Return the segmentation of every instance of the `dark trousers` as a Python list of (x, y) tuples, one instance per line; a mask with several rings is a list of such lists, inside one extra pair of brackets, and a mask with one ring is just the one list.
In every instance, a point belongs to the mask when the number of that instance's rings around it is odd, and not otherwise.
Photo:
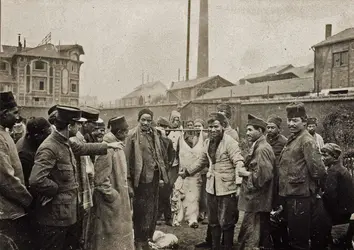
[(159, 188), (159, 206), (158, 204), (159, 211), (158, 218), (160, 218), (163, 213), (164, 217), (164, 218), (166, 222), (172, 219), (171, 203), (170, 198), (173, 189), (170, 184), (165, 184), (163, 187)]
[(270, 212), (245, 212), (244, 218), (241, 227), (238, 240), (240, 244), (240, 249), (273, 249), (273, 246), (270, 234)]
[(60, 250), (68, 250), (73, 249), (75, 250), (79, 248), (80, 235), (81, 233), (79, 224), (77, 223), (70, 226), (60, 227), (55, 226), (39, 225), (38, 228), (37, 248), (35, 249), (42, 250), (49, 250), (53, 249)]
[(135, 194), (133, 204), (133, 218), (135, 241), (138, 242), (146, 242), (151, 239), (155, 230), (157, 221), (158, 211), (159, 187), (159, 172), (155, 171), (153, 179), (151, 183), (140, 183), (138, 187), (134, 191)]
[(289, 235), (289, 241), (290, 249), (303, 250), (307, 250), (310, 248), (309, 241), (311, 236), (311, 232), (310, 228), (311, 224), (311, 197), (302, 197), (292, 198), (294, 197), (288, 198), (288, 196), (285, 200), (285, 213)]
[(0, 220), (0, 250), (10, 249), (29, 250), (35, 249), (33, 243), (32, 233), (35, 229), (31, 229), (28, 217), (24, 216), (15, 220)]
[(199, 209), (199, 213), (207, 213), (207, 196), (206, 187), (206, 183), (207, 177), (206, 179), (206, 174), (202, 174), (201, 176), (202, 182), (201, 192), (200, 196)]
[(210, 228), (211, 228), (212, 242), (213, 247), (217, 249), (221, 244), (221, 236), (223, 233), (224, 245), (227, 246), (231, 246), (233, 242), (233, 234), (236, 223), (238, 219), (238, 215), (237, 204), (237, 199), (236, 194), (218, 196), (207, 193), (208, 209), (208, 216)]

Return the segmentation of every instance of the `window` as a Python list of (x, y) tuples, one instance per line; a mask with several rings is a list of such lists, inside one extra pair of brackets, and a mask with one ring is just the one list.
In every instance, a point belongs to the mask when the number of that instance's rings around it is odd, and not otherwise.
[(6, 71), (7, 69), (7, 63), (5, 62), (0, 62), (0, 70), (2, 71)]
[(44, 90), (44, 81), (39, 81), (39, 90)]
[(342, 51), (344, 52), (334, 53), (333, 54), (333, 67), (339, 67), (348, 65), (348, 51)]
[(27, 76), (26, 79), (26, 90), (28, 94), (30, 91), (30, 83), (31, 85), (30, 79), (31, 81), (30, 76)]
[(35, 69), (38, 70), (45, 70), (46, 68), (46, 63), (42, 61), (36, 61), (35, 64)]
[(53, 67), (50, 67), (49, 73), (50, 77), (53, 77)]
[(53, 78), (50, 78), (49, 89), (49, 93), (52, 94), (53, 92)]
[(68, 94), (69, 88), (69, 76), (67, 68), (66, 70), (65, 68), (62, 72), (62, 93), (64, 94)]
[(77, 92), (77, 87), (76, 83), (72, 83), (71, 86), (71, 92)]

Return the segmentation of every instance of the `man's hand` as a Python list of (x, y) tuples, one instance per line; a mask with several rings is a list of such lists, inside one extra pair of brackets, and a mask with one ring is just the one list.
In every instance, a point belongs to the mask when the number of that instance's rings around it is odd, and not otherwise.
[(247, 171), (244, 167), (240, 168), (239, 167), (238, 173), (240, 177), (247, 177), (251, 175), (251, 172)]
[(188, 177), (188, 173), (185, 169), (181, 169), (179, 172), (179, 176), (183, 179), (186, 179), (184, 178)]
[(114, 142), (110, 143), (107, 143), (108, 148), (113, 149), (117, 149), (121, 148), (121, 143), (119, 142)]

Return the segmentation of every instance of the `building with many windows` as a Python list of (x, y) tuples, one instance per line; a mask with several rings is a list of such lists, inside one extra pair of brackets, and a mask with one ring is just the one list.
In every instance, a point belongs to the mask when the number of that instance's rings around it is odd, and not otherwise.
[(27, 47), (25, 40), (23, 48), (19, 36), (19, 41), (18, 46), (13, 46), (3, 45), (0, 55), (0, 91), (12, 91), (16, 97), (18, 104), (22, 106), (50, 106), (54, 104), (58, 104), (75, 106), (79, 106), (80, 76), (80, 68), (83, 62), (79, 59), (84, 53), (83, 47), (77, 44), (73, 45), (62, 45), (58, 46), (48, 43), (31, 48)]

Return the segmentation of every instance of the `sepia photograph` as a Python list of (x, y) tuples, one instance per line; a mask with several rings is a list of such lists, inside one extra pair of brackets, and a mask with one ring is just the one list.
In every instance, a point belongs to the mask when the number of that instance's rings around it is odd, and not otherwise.
[(161, 249), (262, 250), (354, 250), (354, 0), (64, 0), (0, 0), (0, 250), (157, 250)]

